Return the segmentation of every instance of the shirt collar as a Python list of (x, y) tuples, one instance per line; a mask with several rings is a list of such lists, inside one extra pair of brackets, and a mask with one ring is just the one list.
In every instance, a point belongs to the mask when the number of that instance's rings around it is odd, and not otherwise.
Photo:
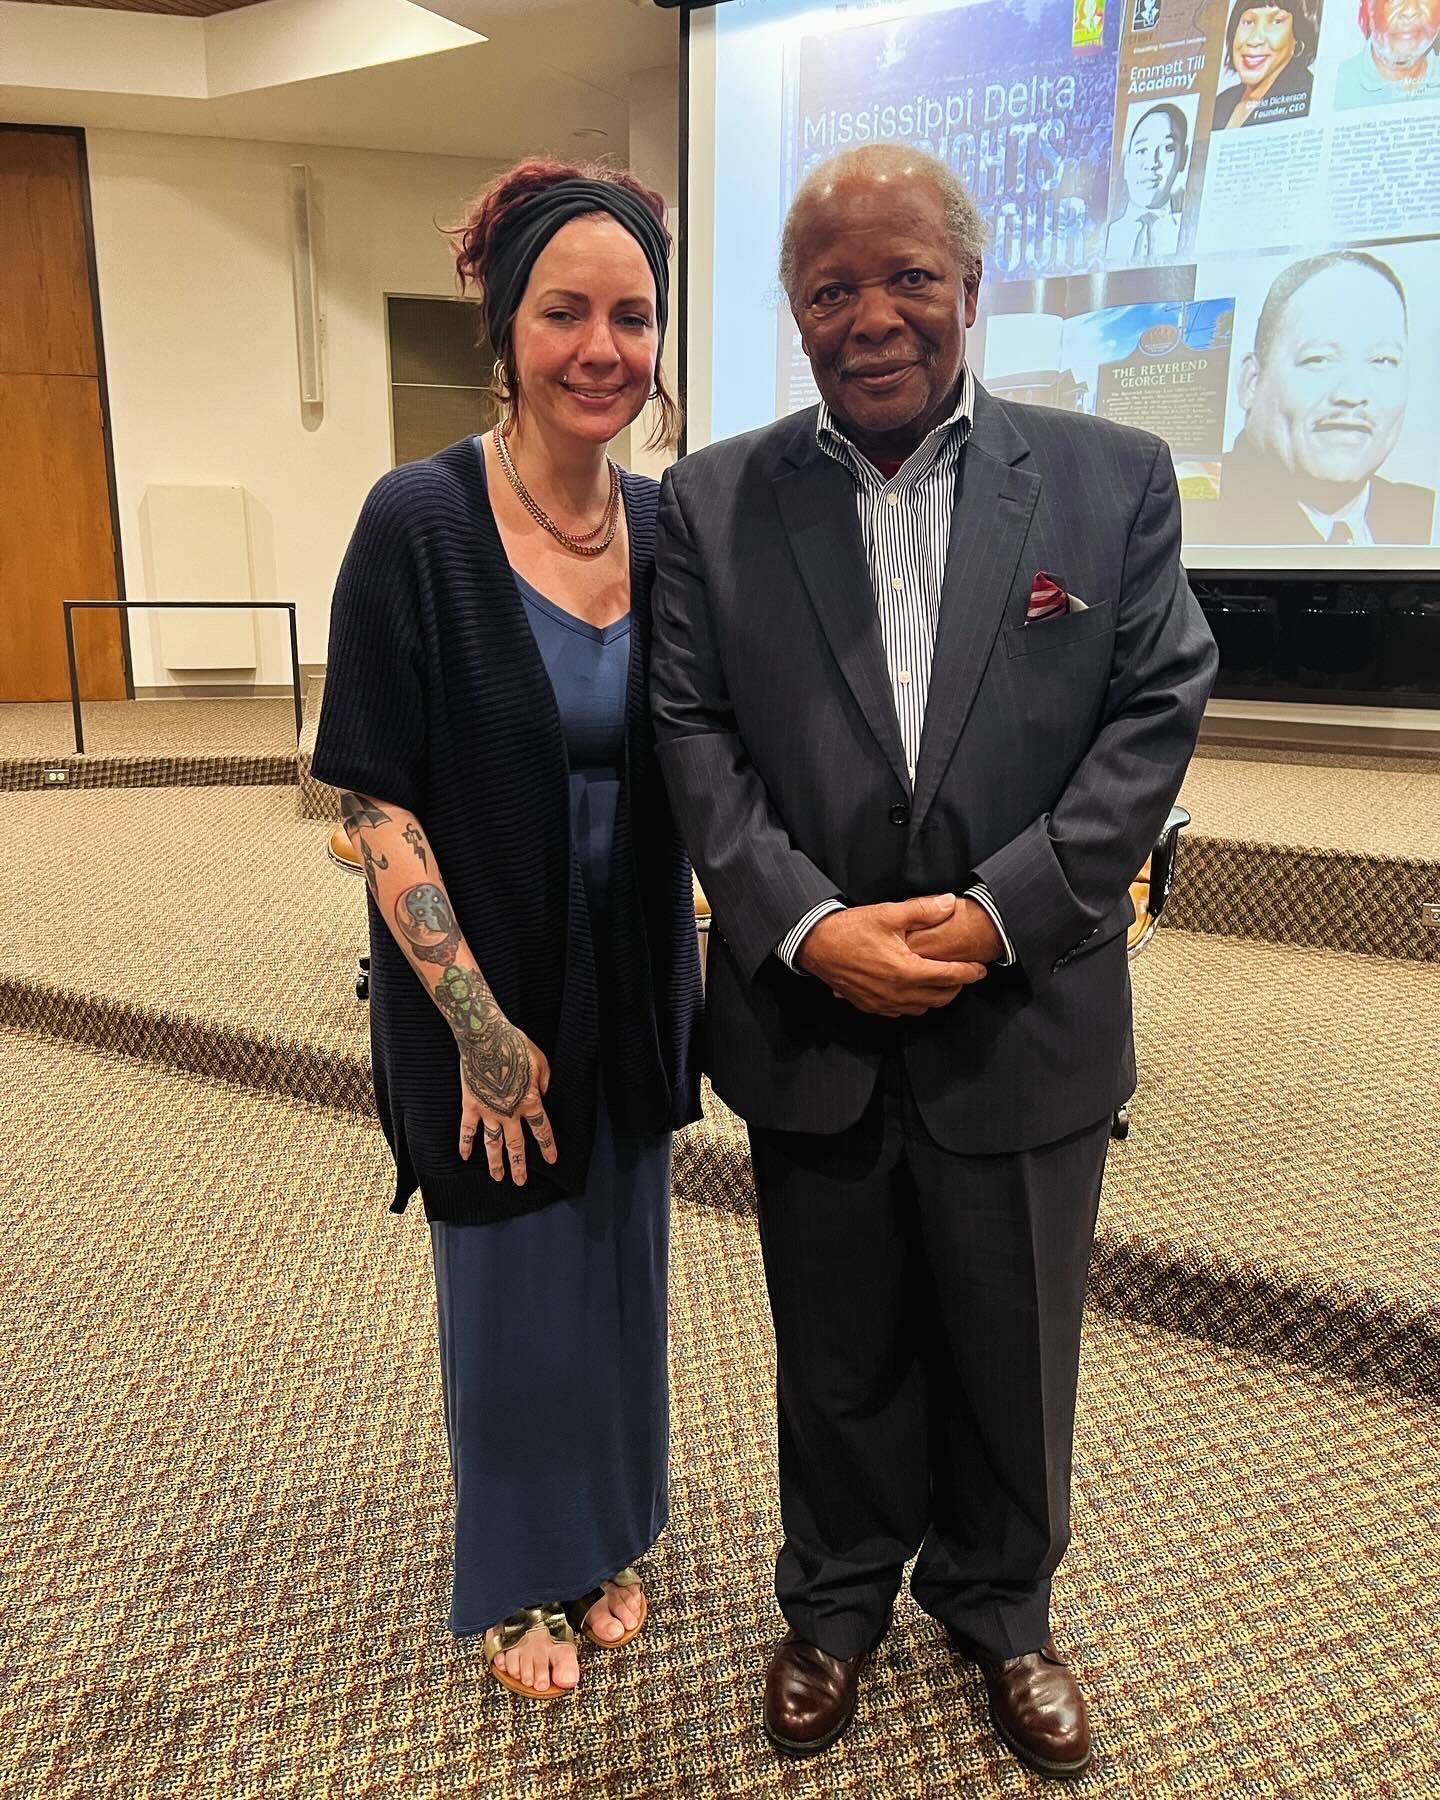
[(1323, 540), (1327, 540), (1334, 524), (1343, 522), (1351, 528), (1353, 543), (1364, 545), (1373, 543), (1366, 516), (1371, 498), (1371, 484), (1367, 481), (1365, 488), (1334, 513), (1323, 513), (1300, 500), (1300, 506)]
[(1378, 68), (1368, 44), (1358, 55), (1363, 58), (1359, 70), (1359, 83), (1365, 91), (1383, 95), (1388, 98), (1412, 98), (1419, 94), (1429, 95), (1430, 90), (1440, 85), (1440, 57), (1433, 47), (1426, 55), (1424, 70), (1420, 80), (1411, 85), (1395, 82), (1385, 77)]
[[(974, 397), (974, 379), (968, 361), (964, 364), (956, 406), (946, 420), (932, 429), (905, 461), (892, 479), (898, 481), (922, 472), (933, 464), (942, 451), (953, 442), (957, 450), (966, 441), (973, 423)], [(860, 453), (840, 429), (826, 403), (821, 400), (816, 423), (816, 438), (822, 450), (843, 461), (864, 479), (883, 485), (885, 480), (867, 457)]]
[(1126, 208), (1121, 217), (1121, 222), (1136, 221), (1148, 214), (1156, 222), (1177, 220), (1181, 208), (1176, 202), (1176, 196), (1172, 195), (1161, 207), (1138, 207), (1134, 201), (1127, 198)]

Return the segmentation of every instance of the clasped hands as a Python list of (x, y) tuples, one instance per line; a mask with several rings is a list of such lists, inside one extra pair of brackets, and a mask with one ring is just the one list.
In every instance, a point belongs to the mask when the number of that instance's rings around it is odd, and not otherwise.
[(807, 934), (795, 959), (803, 970), (826, 983), (835, 995), (866, 1012), (888, 1017), (915, 1016), (950, 1003), (963, 988), (986, 977), (986, 964), (1004, 955), (1004, 945), (987, 910), (974, 901), (944, 894), (840, 910), (822, 917)]

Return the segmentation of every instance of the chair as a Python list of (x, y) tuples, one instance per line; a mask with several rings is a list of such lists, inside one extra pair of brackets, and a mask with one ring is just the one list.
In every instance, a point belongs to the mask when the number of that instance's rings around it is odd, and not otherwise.
[[(1177, 805), (1171, 809), (1150, 856), (1128, 890), (1136, 916), (1127, 933), (1127, 954), (1133, 958), (1145, 948), (1156, 929), (1172, 888), (1178, 853), (1179, 832), (1192, 821), (1187, 809)], [(711, 918), (710, 906), (696, 875), (693, 880), (696, 925), (700, 941), (702, 973), (705, 969)]]
[[(1135, 917), (1127, 932), (1127, 954), (1131, 959), (1140, 954), (1155, 933), (1172, 889), (1177, 862), (1180, 831), (1191, 822), (1191, 814), (1178, 804), (1171, 809), (1153, 849), (1129, 890)], [(711, 920), (710, 907), (697, 876), (693, 883), (696, 921), (703, 977), (705, 973)], [(1128, 1107), (1121, 1107), (1112, 1118), (1111, 1135), (1118, 1140), (1128, 1136), (1130, 1125)]]
[(698, 878), (692, 875), (695, 912), (702, 976), (702, 984), (707, 972), (708, 941), (711, 923), (711, 909)]
[[(1131, 958), (1138, 956), (1153, 937), (1172, 888), (1178, 856), (1179, 832), (1192, 821), (1187, 810), (1177, 805), (1172, 808), (1151, 853), (1129, 890), (1135, 917), (1127, 932), (1127, 955)], [(1111, 1136), (1122, 1140), (1128, 1136), (1130, 1125), (1128, 1107), (1122, 1106), (1112, 1118)]]
[(1154, 849), (1129, 889), (1136, 916), (1127, 934), (1127, 952), (1133, 958), (1143, 950), (1153, 936), (1173, 885), (1180, 831), (1191, 822), (1191, 814), (1179, 805), (1172, 807)]
[[(337, 823), (333, 830), (328, 843), (328, 855), (336, 865), (347, 871), (363, 875), (362, 861), (342, 824)], [(358, 957), (355, 981), (356, 1000), (365, 1001), (369, 999), (370, 974), (370, 959), (369, 954)]]
[[(1176, 805), (1171, 811), (1151, 853), (1129, 890), (1136, 916), (1127, 933), (1127, 955), (1133, 958), (1143, 950), (1154, 934), (1172, 888), (1178, 852), (1179, 832), (1190, 823), (1190, 813)], [(692, 877), (696, 926), (703, 979), (706, 972), (712, 909), (697, 877)], [(328, 843), (328, 855), (338, 867), (357, 874), (363, 874), (361, 860), (342, 825), (336, 824)], [(358, 958), (355, 988), (357, 1000), (369, 999), (370, 957), (364, 954)], [(1112, 1136), (1123, 1139), (1129, 1132), (1128, 1109), (1121, 1107), (1112, 1120)]]

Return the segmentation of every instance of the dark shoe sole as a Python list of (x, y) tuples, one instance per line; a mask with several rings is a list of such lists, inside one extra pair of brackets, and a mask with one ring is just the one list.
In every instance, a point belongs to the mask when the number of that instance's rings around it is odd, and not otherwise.
[(857, 1709), (852, 1709), (850, 1713), (821, 1737), (811, 1740), (801, 1741), (789, 1740), (773, 1730), (768, 1721), (764, 1721), (764, 1730), (767, 1738), (773, 1747), (788, 1756), (800, 1758), (819, 1754), (829, 1749), (840, 1740), (853, 1722)]
[(1087, 1752), (1084, 1758), (1074, 1762), (1060, 1763), (1041, 1757), (1020, 1743), (1004, 1725), (991, 1706), (989, 1713), (992, 1724), (999, 1737), (1022, 1764), (1035, 1773), (1047, 1779), (1060, 1780), (1078, 1780), (1089, 1768), (1093, 1760), (1093, 1749)]

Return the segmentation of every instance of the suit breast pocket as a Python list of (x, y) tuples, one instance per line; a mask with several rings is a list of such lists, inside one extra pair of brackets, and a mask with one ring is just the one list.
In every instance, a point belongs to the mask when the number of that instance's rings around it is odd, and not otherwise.
[(1034, 623), (1005, 627), (1006, 650), (1011, 657), (1044, 656), (1070, 648), (1079, 649), (1088, 642), (1095, 643), (1114, 635), (1116, 612), (1115, 601), (1111, 599), (1089, 605), (1084, 611), (1064, 614)]

